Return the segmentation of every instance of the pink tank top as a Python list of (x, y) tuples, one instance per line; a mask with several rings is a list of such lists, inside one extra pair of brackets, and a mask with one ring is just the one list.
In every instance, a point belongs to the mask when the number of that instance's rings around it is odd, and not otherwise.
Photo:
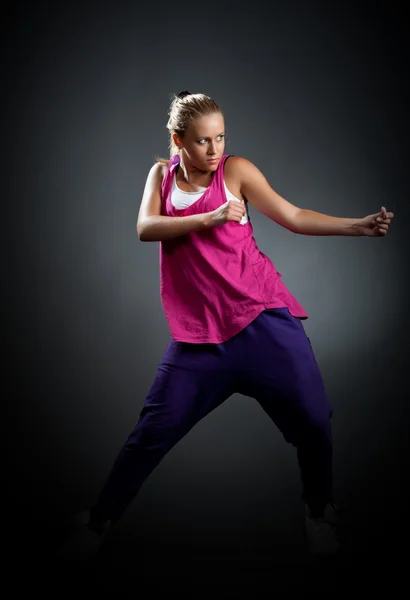
[[(253, 228), (249, 220), (244, 224), (229, 222), (220, 226), (187, 234), (171, 240), (160, 242), (160, 291), (162, 304), (172, 337), (176, 341), (195, 343), (222, 343), (241, 331), (263, 311), (269, 308), (287, 307), (291, 314), (302, 319), (308, 318), (306, 312), (281, 281), (281, 276), (270, 259), (259, 250), (253, 235)], [(180, 159), (178, 155), (172, 156), (162, 183), (162, 216), (186, 216), (208, 212), (216, 209), (227, 201), (223, 179), (224, 164), (229, 155), (224, 154), (208, 188), (201, 197), (186, 209), (178, 210), (171, 203), (172, 182)]]

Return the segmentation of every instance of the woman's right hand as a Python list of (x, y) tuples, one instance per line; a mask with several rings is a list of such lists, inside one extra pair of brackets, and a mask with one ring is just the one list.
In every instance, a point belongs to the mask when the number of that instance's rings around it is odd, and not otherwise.
[(237, 201), (228, 200), (227, 202), (219, 207), (215, 210), (211, 212), (211, 225), (212, 227), (223, 225), (228, 222), (231, 221), (239, 223), (242, 219), (246, 212), (245, 204), (243, 200)]

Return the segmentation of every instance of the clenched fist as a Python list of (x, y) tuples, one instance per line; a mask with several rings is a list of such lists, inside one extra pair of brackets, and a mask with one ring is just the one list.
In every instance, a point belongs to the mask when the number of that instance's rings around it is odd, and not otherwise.
[(361, 233), (365, 236), (380, 237), (386, 236), (389, 230), (390, 225), (395, 213), (387, 212), (386, 208), (382, 207), (379, 213), (372, 214), (360, 220), (359, 224)]
[(227, 202), (219, 207), (215, 210), (211, 212), (211, 226), (219, 226), (231, 221), (235, 222), (240, 223), (243, 217), (246, 213), (245, 202), (242, 199), (240, 202), (236, 201), (228, 200)]

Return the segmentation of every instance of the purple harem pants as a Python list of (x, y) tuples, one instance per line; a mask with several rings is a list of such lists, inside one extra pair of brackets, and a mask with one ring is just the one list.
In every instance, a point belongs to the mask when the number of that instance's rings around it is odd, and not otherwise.
[(302, 486), (302, 499), (314, 510), (320, 510), (333, 499), (332, 480), (332, 461), (331, 408), (310, 341), (300, 320), (290, 314), (287, 308), (265, 310), (242, 331), (224, 343), (216, 344), (194, 344), (171, 341), (168, 346), (158, 367), (156, 377), (147, 396), (138, 421), (119, 454), (91, 513), (96, 522), (107, 520), (117, 522), (146, 479), (164, 457), (198, 422), (236, 392), (257, 400), (282, 433), (286, 441), (296, 446)]

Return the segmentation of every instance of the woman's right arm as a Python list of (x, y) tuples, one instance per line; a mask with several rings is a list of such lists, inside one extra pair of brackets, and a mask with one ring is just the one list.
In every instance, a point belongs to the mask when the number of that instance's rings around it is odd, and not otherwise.
[(141, 203), (136, 228), (140, 241), (161, 241), (170, 240), (184, 235), (190, 232), (201, 230), (214, 226), (211, 213), (196, 214), (191, 216), (173, 217), (165, 216), (161, 215), (161, 184), (167, 167), (157, 162), (150, 170), (146, 182)]

